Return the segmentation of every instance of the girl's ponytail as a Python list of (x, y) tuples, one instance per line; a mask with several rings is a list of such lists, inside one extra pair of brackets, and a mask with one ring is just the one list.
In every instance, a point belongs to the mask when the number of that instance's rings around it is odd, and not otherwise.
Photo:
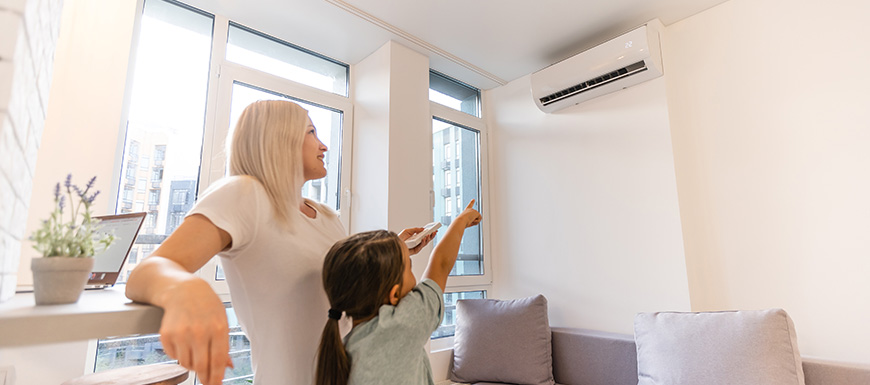
[[(350, 361), (341, 338), (339, 328), (339, 321), (330, 314), (323, 331), (320, 346), (318, 350), (318, 354), (315, 385), (347, 385), (350, 372)], [(330, 309), (330, 313), (334, 311)]]

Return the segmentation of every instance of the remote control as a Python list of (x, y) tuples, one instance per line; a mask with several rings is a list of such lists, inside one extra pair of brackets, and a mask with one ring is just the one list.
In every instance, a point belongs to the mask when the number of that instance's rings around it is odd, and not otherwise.
[(443, 225), (439, 222), (433, 222), (424, 226), (424, 230), (416, 234), (404, 241), (407, 247), (411, 249), (419, 245), (422, 240), (429, 235), (435, 232)]

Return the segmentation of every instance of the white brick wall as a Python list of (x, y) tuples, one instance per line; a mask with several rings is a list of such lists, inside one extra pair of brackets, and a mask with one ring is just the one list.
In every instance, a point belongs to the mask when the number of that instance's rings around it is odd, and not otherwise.
[(54, 53), (58, 36), (63, 0), (0, 0), (0, 302), (14, 295), (17, 280), (18, 264), (30, 200), (36, 157), (43, 131), (50, 86)]

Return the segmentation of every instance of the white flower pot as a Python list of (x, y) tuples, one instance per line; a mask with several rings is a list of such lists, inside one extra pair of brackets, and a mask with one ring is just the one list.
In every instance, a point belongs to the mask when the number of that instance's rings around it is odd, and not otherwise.
[(94, 265), (94, 258), (90, 257), (82, 258), (60, 257), (42, 257), (31, 259), (31, 265), (34, 281), (34, 293), (36, 305), (68, 304), (77, 302), (87, 282)]

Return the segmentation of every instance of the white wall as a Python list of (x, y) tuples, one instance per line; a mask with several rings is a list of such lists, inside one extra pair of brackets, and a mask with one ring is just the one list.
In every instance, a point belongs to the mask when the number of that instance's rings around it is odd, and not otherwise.
[[(97, 175), (97, 186), (102, 192), (97, 201), (96, 211), (104, 213), (110, 211), (111, 189), (124, 92), (136, 4), (135, 0), (105, 2), (101, 0), (65, 0), (60, 23), (61, 32), (58, 39), (44, 131), (36, 160), (31, 204), (28, 212), (21, 217), (28, 219), (25, 234), (30, 234), (37, 225), (53, 208), (52, 190), (55, 183), (63, 180), (67, 173), (73, 173), (74, 181), (83, 184), (92, 176)], [(79, 342), (0, 349), (0, 366), (15, 366), (17, 384), (56, 384), (84, 373), (87, 356), (88, 340)], [(18, 271), (18, 284), (32, 284), (29, 259), (36, 254), (26, 240), (20, 244), (21, 261)], [(32, 82), (29, 87), (36, 88)]]
[[(42, 143), (40, 147), (33, 179), (32, 199), (27, 218), (26, 234), (30, 234), (53, 209), (53, 189), (56, 183), (63, 181), (67, 174), (72, 173), (73, 182), (83, 186), (92, 176), (97, 176), (96, 188), (101, 191), (93, 210), (99, 215), (113, 212), (112, 184), (114, 179), (115, 157), (121, 124), (121, 113), (124, 96), (136, 8), (136, 0), (123, 0), (107, 2), (99, 0), (66, 0), (64, 7), (55, 57), (54, 69)], [(36, 255), (28, 240), (21, 243), (21, 261), (18, 274), (19, 284), (33, 284), (30, 270), (30, 258)]]
[(668, 100), (692, 305), (695, 310), (782, 307), (793, 317), (802, 353), (834, 359), (870, 363), (870, 265), (870, 76), (870, 51), (864, 41), (870, 34), (870, 3), (862, 1), (793, 2), (781, 0), (734, 0), (668, 27), (664, 57), (667, 74)]
[(632, 333), (634, 314), (641, 311), (689, 310), (689, 299), (675, 179), (664, 82), (661, 78), (551, 114), (544, 114), (534, 106), (528, 76), (486, 93), (491, 134), (491, 215), (494, 273), (494, 298), (515, 298), (542, 293), (548, 298), (551, 325)]
[(18, 0), (0, 2), (0, 301), (11, 298), (15, 292), (22, 241), (29, 235), (24, 231), (30, 201), (33, 177), (44, 126), (52, 74), (52, 67), (60, 22), (63, 0)]

